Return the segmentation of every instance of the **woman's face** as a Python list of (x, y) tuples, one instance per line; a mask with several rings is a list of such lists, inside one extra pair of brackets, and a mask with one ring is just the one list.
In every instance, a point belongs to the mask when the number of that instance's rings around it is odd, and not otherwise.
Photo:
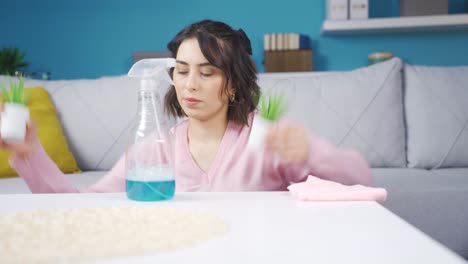
[(227, 118), (228, 102), (228, 96), (222, 91), (225, 83), (225, 76), (222, 71), (209, 63), (202, 53), (198, 41), (194, 38), (183, 40), (179, 47), (176, 58), (176, 65), (173, 74), (173, 80), (176, 91), (178, 101), (183, 110), (189, 118), (193, 118), (198, 120), (205, 121), (223, 115)]

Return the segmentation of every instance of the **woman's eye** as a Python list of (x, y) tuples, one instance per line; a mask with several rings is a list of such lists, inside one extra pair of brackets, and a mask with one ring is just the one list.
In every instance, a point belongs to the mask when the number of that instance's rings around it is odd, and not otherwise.
[(203, 73), (202, 71), (201, 75), (205, 77), (209, 77), (213, 75), (212, 73)]
[(177, 73), (181, 75), (185, 75), (188, 74), (188, 71), (177, 71)]

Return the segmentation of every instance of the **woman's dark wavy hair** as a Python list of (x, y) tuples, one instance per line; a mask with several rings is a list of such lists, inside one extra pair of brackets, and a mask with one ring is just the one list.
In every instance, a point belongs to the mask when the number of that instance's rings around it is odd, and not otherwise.
[[(214, 66), (222, 70), (226, 79), (222, 92), (228, 95), (228, 85), (231, 84), (234, 92), (234, 100), (230, 100), (228, 108), (228, 120), (232, 120), (241, 124), (248, 125), (248, 114), (255, 110), (260, 94), (260, 89), (257, 83), (257, 71), (254, 63), (251, 58), (252, 52), (250, 41), (242, 29), (234, 30), (228, 25), (222, 22), (209, 20), (204, 20), (188, 26), (182, 30), (169, 42), (167, 46), (174, 58), (177, 57), (177, 53), (180, 46), (184, 40), (193, 38), (197, 39), (204, 57)], [(172, 86), (165, 96), (165, 108), (166, 112), (174, 116), (181, 117), (186, 116), (177, 99), (175, 88)], [(173, 68), (170, 73), (173, 74)]]

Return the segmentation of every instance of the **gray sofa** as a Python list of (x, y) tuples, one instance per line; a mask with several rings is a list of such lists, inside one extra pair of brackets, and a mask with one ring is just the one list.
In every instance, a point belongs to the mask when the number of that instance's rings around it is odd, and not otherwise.
[[(344, 72), (294, 73), (263, 73), (259, 75), (259, 83), (265, 93), (281, 92), (286, 95), (291, 104), (288, 113), (290, 117), (299, 121), (316, 133), (342, 148), (353, 148), (359, 150), (371, 165), (376, 186), (387, 188), (389, 198), (383, 205), (413, 225), (464, 257), (468, 259), (468, 67), (429, 67), (404, 64), (400, 59), (395, 58), (372, 66)], [(43, 86), (50, 92), (71, 149), (84, 173), (66, 176), (79, 187), (84, 187), (93, 183), (111, 167), (128, 145), (136, 109), (138, 81), (124, 76), (118, 76), (89, 80), (73, 80), (49, 81), (27, 80), (26, 86)], [(0, 179), (0, 193), (22, 193), (29, 192), (25, 184), (19, 178)], [(5, 76), (0, 76), (0, 81), (6, 81)]]

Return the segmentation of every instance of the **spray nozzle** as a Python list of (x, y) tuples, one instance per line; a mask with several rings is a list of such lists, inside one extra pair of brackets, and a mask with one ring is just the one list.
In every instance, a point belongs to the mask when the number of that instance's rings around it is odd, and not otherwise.
[(128, 73), (128, 77), (137, 77), (143, 79), (147, 79), (164, 80), (168, 83), (172, 85), (173, 83), (167, 71), (171, 68), (175, 66), (176, 62), (174, 58), (156, 58), (152, 59), (144, 59), (137, 62), (132, 66)]

